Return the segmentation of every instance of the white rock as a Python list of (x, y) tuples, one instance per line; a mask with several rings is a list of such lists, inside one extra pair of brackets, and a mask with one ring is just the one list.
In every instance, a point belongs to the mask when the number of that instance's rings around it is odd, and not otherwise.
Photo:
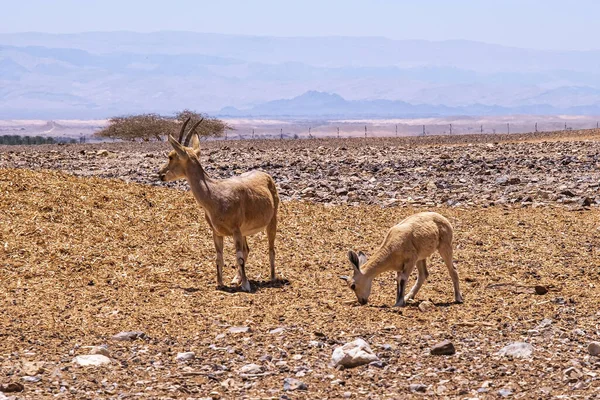
[(247, 364), (240, 368), (239, 373), (242, 374), (253, 375), (262, 373), (265, 369), (261, 366), (256, 364)]
[(81, 355), (74, 358), (72, 362), (80, 365), (81, 366), (98, 366), (108, 364), (112, 363), (111, 362), (110, 358), (100, 354), (96, 354), (92, 355)]
[(346, 368), (350, 368), (370, 363), (374, 361), (378, 361), (379, 359), (369, 346), (364, 340), (360, 338), (335, 349), (332, 355), (332, 362), (334, 366), (342, 366)]
[(249, 327), (245, 326), (233, 326), (228, 329), (228, 332), (231, 333), (237, 334), (238, 333), (247, 333), (251, 331)]
[(195, 359), (195, 353), (193, 352), (181, 352), (177, 354), (176, 359), (176, 360), (181, 362)]
[(530, 358), (534, 350), (533, 346), (528, 343), (522, 342), (515, 342), (501, 349), (498, 354), (504, 356), (511, 356), (517, 358)]

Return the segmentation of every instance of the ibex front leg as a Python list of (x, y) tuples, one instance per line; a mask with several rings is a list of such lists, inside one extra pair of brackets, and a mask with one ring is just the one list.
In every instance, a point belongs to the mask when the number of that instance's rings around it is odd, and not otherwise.
[(223, 236), (218, 236), (213, 230), (213, 238), (216, 251), (216, 255), (217, 277), (217, 285), (220, 287), (224, 286), (223, 283), (222, 273), (224, 264), (223, 253), (224, 244), (224, 240)]
[(238, 264), (239, 270), (239, 275), (241, 278), (241, 287), (243, 291), (250, 292), (251, 288), (245, 272), (245, 266), (247, 254), (246, 249), (246, 244), (245, 239), (239, 231), (234, 233), (233, 237), (235, 245), (236, 253), (236, 259)]

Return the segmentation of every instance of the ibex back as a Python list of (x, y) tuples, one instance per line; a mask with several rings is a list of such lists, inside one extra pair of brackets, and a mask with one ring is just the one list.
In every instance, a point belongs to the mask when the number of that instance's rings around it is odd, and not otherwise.
[[(202, 121), (197, 122), (182, 141), (188, 120), (183, 124), (178, 141), (169, 135), (169, 141), (174, 150), (170, 152), (168, 162), (159, 172), (159, 176), (162, 181), (169, 181), (186, 178), (197, 201), (204, 210), (206, 219), (212, 230), (216, 250), (217, 280), (219, 287), (223, 285), (222, 271), (224, 266), (223, 253), (224, 236), (232, 236), (235, 244), (238, 272), (232, 283), (241, 285), (242, 290), (247, 291), (251, 289), (245, 270), (249, 249), (246, 237), (261, 231), (265, 230), (268, 238), (270, 265), (270, 277), (273, 282), (276, 278), (275, 269), (275, 251), (274, 246), (277, 227), (277, 215), (279, 198), (275, 184), (271, 176), (263, 172), (257, 171), (248, 172), (228, 179), (213, 179), (208, 176), (201, 165), (200, 158), (200, 143), (198, 135), (194, 131)], [(193, 143), (188, 148), (191, 137)]]

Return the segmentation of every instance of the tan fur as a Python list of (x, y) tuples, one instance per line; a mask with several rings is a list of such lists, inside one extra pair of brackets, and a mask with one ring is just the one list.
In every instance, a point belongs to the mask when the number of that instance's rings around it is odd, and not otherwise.
[(185, 147), (169, 135), (169, 141), (174, 149), (169, 155), (169, 161), (159, 172), (160, 180), (167, 181), (186, 178), (197, 201), (204, 210), (206, 219), (213, 232), (213, 238), (217, 254), (217, 284), (222, 287), (223, 251), (223, 236), (232, 236), (235, 243), (238, 272), (232, 283), (239, 284), (246, 292), (251, 290), (245, 271), (245, 267), (249, 251), (246, 237), (265, 230), (268, 236), (269, 248), (271, 280), (276, 280), (274, 259), (275, 255), (274, 245), (277, 227), (277, 214), (279, 198), (275, 184), (271, 176), (263, 172), (253, 171), (227, 179), (211, 179), (205, 172), (200, 163), (200, 144), (198, 136), (194, 134), (192, 138), (192, 147)]
[[(371, 291), (372, 280), (377, 276), (387, 271), (395, 271), (397, 275), (397, 296), (395, 306), (405, 306), (407, 300), (413, 299), (428, 276), (425, 260), (437, 250), (443, 258), (453, 282), (455, 300), (458, 304), (464, 302), (459, 287), (459, 280), (457, 271), (453, 264), (452, 255), (452, 243), (453, 229), (449, 221), (440, 214), (432, 212), (424, 212), (412, 215), (390, 229), (380, 247), (373, 255), (369, 261), (363, 253), (348, 252), (349, 258), (354, 267), (354, 274), (352, 278), (343, 277), (356, 295), (361, 304), (366, 304)], [(416, 265), (418, 272), (417, 281), (405, 299), (404, 290), (407, 279)]]

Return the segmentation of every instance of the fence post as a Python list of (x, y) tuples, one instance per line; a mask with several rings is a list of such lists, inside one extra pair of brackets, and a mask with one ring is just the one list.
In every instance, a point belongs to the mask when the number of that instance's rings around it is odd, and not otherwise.
[(423, 125), (422, 128), (422, 136), (425, 136), (425, 125)]
[(566, 132), (567, 128), (567, 124), (565, 121), (564, 129)]
[(510, 134), (510, 126), (508, 122), (507, 125), (507, 133)]
[(483, 127), (481, 124), (480, 129), (480, 133), (483, 133)]
[(365, 124), (365, 139), (367, 136), (367, 127)]
[(452, 124), (450, 124), (450, 135), (452, 135)]
[(538, 132), (538, 125), (536, 121), (535, 126), (535, 132)]
[(280, 132), (280, 140), (284, 139), (283, 138), (283, 131), (281, 127)]
[(252, 139), (254, 139), (255, 132), (253, 128), (252, 131)]
[(395, 135), (398, 136), (398, 127), (396, 123), (395, 128)]
[(309, 127), (309, 138), (312, 138), (311, 133), (311, 127)]
[(337, 136), (339, 139), (340, 135), (340, 131), (338, 126), (337, 128)]

